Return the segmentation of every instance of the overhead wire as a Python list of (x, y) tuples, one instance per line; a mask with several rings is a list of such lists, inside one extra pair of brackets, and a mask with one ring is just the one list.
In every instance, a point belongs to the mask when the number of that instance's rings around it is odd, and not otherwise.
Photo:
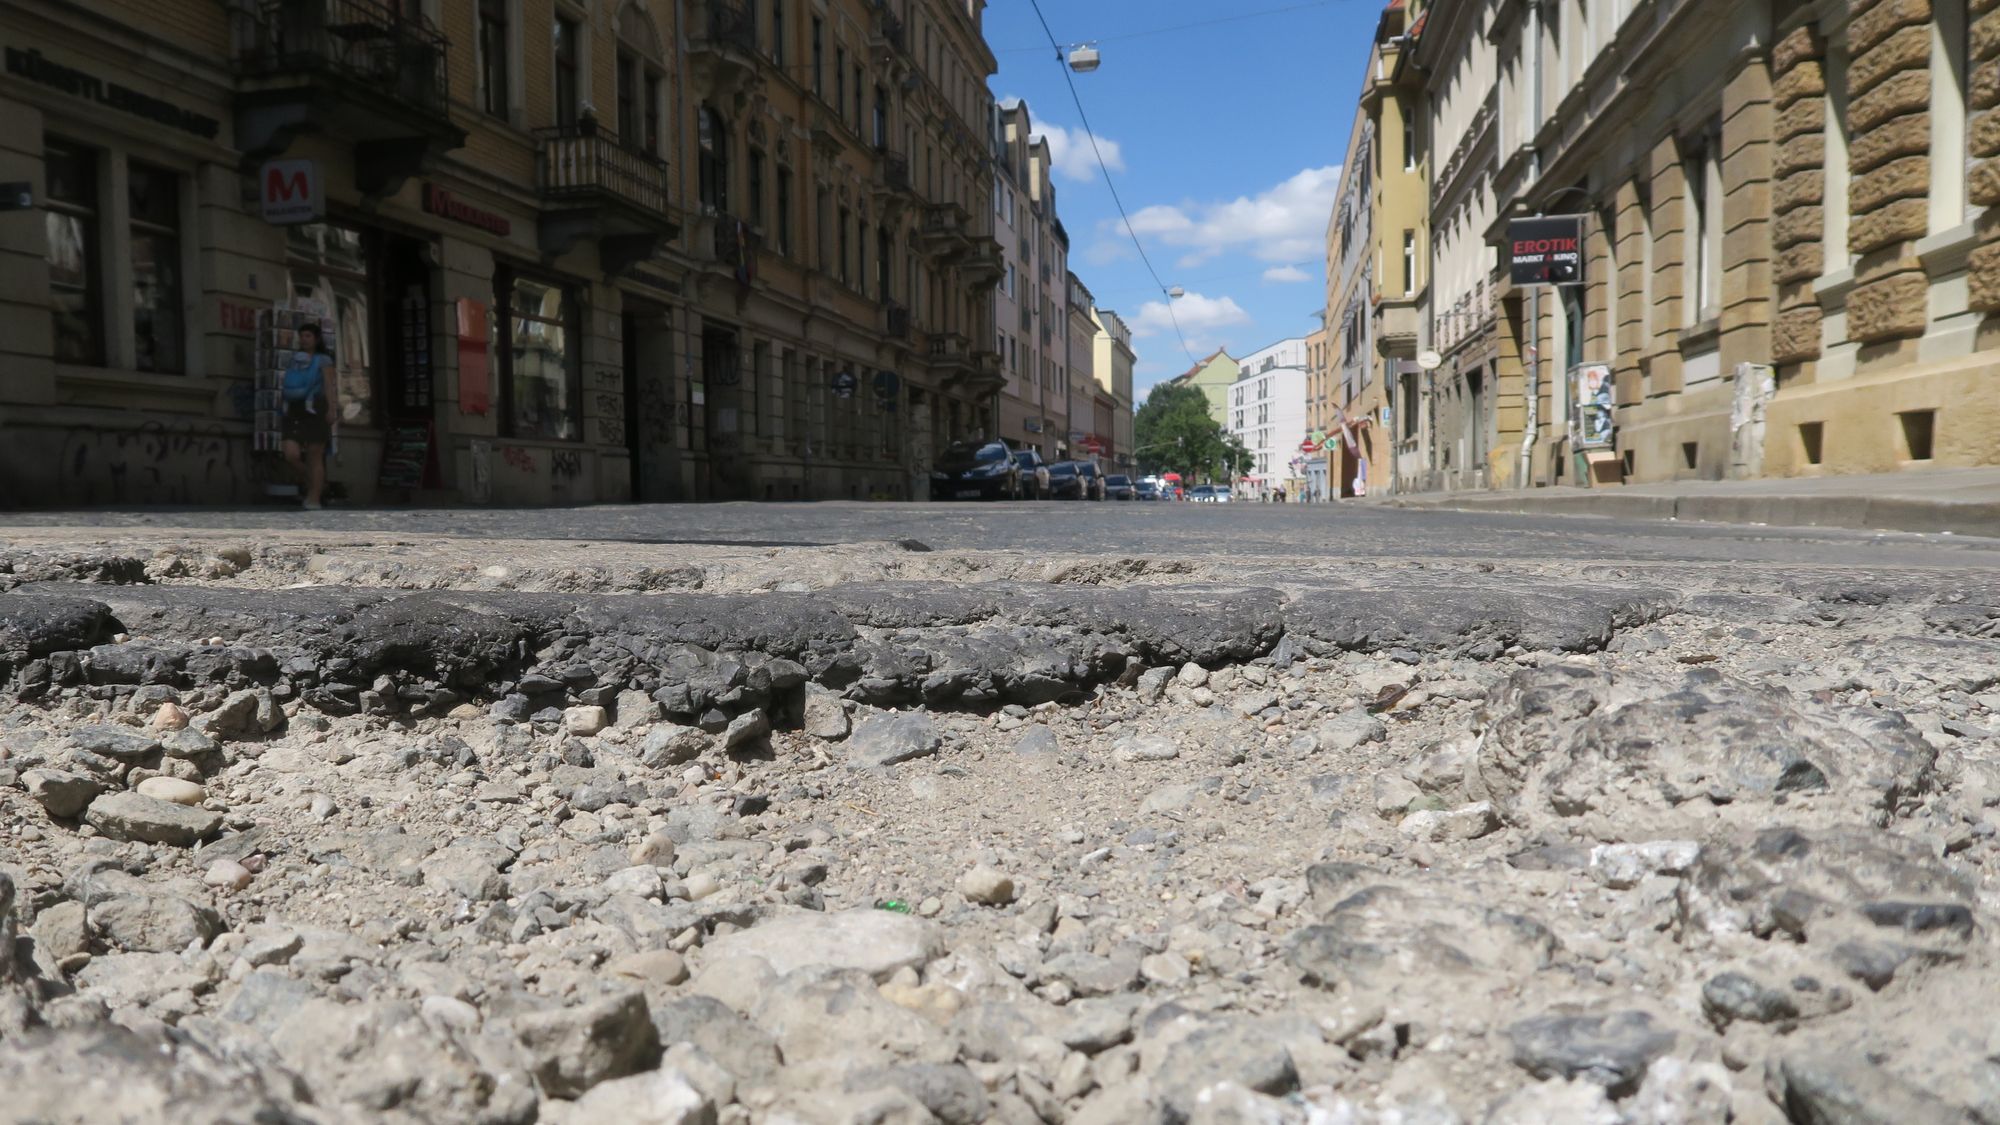
[(1198, 365), (1201, 361), (1190, 348), (1173, 307), (1174, 298), (1151, 262), (1133, 226), (1099, 146), (1063, 52), (1063, 46), (1054, 35), (1037, 0), (1029, 1), (1049, 41), (1059, 67), (1063, 74), (1084, 131), (1125, 230), (1140, 258), (1163, 298), (1163, 303), (1181, 345), (1191, 362)]
[[(1125, 41), (1283, 14), (1331, 5), (1337, 0), (1310, 0), (1306, 2), (1282, 7), (1126, 33), (1089, 40), (1092, 44)], [(1041, 46), (1004, 48), (997, 50), (996, 54), (1028, 53), (1042, 50)]]

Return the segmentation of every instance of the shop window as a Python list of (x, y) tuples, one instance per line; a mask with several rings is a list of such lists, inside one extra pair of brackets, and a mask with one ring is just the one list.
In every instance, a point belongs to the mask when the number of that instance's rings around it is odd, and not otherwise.
[(575, 20), (559, 15), (553, 20), (553, 33), (555, 124), (564, 128), (572, 128), (577, 124), (579, 112), (579, 27)]
[(360, 230), (327, 223), (287, 226), (288, 291), (291, 296), (320, 302), (335, 320), (333, 339), (328, 342), (338, 380), (343, 424), (367, 426), (376, 422), (377, 391), (370, 332), (376, 307), (373, 297), (375, 281), (384, 271), (376, 239)]
[(509, 70), (510, 15), (507, 0), (479, 0), (478, 15), (478, 38), (481, 86), (481, 106), (489, 115), (505, 118), (510, 114)]
[(186, 357), (180, 227), (180, 177), (171, 171), (133, 162), (129, 166), (130, 245), (133, 288), (135, 367), (141, 371), (177, 374), (184, 373)]
[(100, 219), (98, 205), (98, 161), (94, 152), (66, 145), (49, 144), (45, 157), (47, 203), (45, 217), (56, 362), (98, 366), (105, 362), (103, 302), (99, 271)]
[(510, 437), (573, 441), (581, 438), (581, 390), (576, 298), (571, 290), (558, 284), (534, 278), (503, 274), (497, 287), (501, 300), (503, 351), (503, 388), (507, 396), (505, 417)]
[(726, 119), (711, 107), (703, 105), (698, 114), (698, 180), (699, 198), (705, 209), (716, 214), (728, 211), (729, 141)]

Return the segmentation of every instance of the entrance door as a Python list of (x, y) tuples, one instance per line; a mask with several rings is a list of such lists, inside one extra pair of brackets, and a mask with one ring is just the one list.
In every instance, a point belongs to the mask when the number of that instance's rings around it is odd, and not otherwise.
[(634, 500), (653, 503), (689, 500), (683, 475), (683, 462), (685, 405), (674, 352), (670, 314), (666, 308), (627, 297), (622, 318), (622, 331), (627, 441), (632, 465)]
[(749, 473), (740, 432), (740, 411), (742, 375), (737, 333), (726, 327), (705, 324), (702, 331), (701, 392), (707, 424), (708, 499), (729, 500), (749, 499)]

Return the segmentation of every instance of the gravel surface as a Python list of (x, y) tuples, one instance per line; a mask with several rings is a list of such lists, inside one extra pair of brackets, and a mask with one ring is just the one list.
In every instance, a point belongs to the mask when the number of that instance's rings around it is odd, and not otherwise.
[(0, 530), (0, 1104), (6, 1122), (747, 1122), (1802, 1123), (2000, 1121), (2000, 1044), (1979, 998), (2000, 984), (1994, 934), (2000, 783), (2000, 557), (1985, 540), (1708, 529), (1305, 509), (1108, 506), (1116, 547), (1092, 550), (1070, 505), (988, 509), (778, 508), (761, 540), (736, 508), (665, 545), (638, 533), (564, 538), (588, 513), (531, 513), (503, 539), (500, 514), (264, 531), (211, 515), (207, 525)]

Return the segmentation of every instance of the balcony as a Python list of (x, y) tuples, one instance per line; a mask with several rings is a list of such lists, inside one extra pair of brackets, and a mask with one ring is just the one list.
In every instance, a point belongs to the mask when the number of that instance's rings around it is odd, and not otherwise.
[(733, 214), (710, 212), (701, 219), (704, 229), (698, 234), (696, 245), (705, 267), (714, 272), (729, 273), (742, 285), (747, 287), (754, 278), (758, 252), (761, 248), (761, 239), (745, 222)]
[(892, 50), (901, 53), (906, 51), (905, 27), (902, 18), (891, 9), (886, 0), (873, 0), (874, 17), (870, 32), (871, 45)]
[(969, 283), (976, 288), (989, 287), (998, 283), (1005, 274), (1005, 266), (1002, 247), (992, 239), (980, 239), (973, 241), (970, 252), (959, 264), (959, 269)]
[(756, 23), (746, 0), (696, 0), (691, 14), (688, 59), (694, 85), (706, 98), (744, 91), (756, 76), (760, 58)]
[(621, 146), (589, 126), (542, 130), (538, 135), (538, 190), (543, 204), (538, 233), (543, 254), (560, 258), (586, 238), (597, 241), (602, 267), (611, 276), (649, 258), (679, 233), (680, 223), (669, 199), (669, 170), (663, 159)]
[(1378, 349), (1385, 355), (1394, 350), (1410, 351), (1416, 347), (1418, 332), (1417, 300), (1415, 296), (1380, 299), (1373, 310), (1375, 339)]
[(237, 60), (241, 82), (234, 106), (237, 146), (251, 160), (281, 155), (304, 132), (322, 133), (354, 144), (356, 186), (371, 197), (392, 192), (443, 154), (464, 144), (466, 134), (452, 122), (448, 98), (446, 38), (427, 22), (384, 0), (266, 0), (244, 16), (246, 33)]
[(953, 258), (972, 250), (972, 238), (968, 228), (969, 219), (966, 210), (956, 203), (934, 203), (925, 205), (917, 234), (920, 241), (927, 250), (947, 258)]

